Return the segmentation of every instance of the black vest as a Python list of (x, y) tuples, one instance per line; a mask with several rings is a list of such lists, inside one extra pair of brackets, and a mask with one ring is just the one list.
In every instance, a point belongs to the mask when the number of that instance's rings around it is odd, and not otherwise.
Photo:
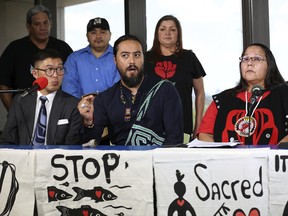
[(218, 111), (214, 127), (214, 138), (215, 142), (226, 142), (238, 140), (244, 144), (251, 144), (256, 145), (263, 144), (276, 144), (284, 137), (288, 134), (288, 88), (285, 84), (279, 87), (265, 93), (264, 93), (263, 97), (252, 116), (256, 119), (257, 125), (255, 131), (251, 136), (246, 138), (238, 135), (235, 130), (235, 125), (238, 119), (245, 116), (246, 112), (246, 102), (238, 98), (229, 91), (225, 91), (219, 94), (213, 96), (213, 99), (216, 104)]

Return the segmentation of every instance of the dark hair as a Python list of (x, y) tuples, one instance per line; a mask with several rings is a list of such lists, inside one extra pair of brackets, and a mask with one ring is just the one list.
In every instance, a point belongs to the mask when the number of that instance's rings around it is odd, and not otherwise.
[(129, 40), (136, 41), (141, 45), (142, 50), (143, 50), (143, 46), (142, 43), (139, 38), (133, 35), (124, 35), (120, 37), (115, 41), (113, 48), (113, 52), (114, 56), (116, 56), (118, 51), (118, 46), (121, 42)]
[(177, 18), (172, 15), (164, 15), (157, 23), (155, 29), (154, 36), (153, 45), (151, 49), (155, 54), (159, 56), (162, 55), (161, 49), (160, 48), (160, 44), (158, 36), (158, 31), (162, 22), (172, 20), (175, 24), (178, 32), (178, 36), (176, 50), (176, 54), (182, 53), (183, 49), (182, 32), (182, 30), (180, 22)]
[[(268, 89), (272, 87), (273, 86), (285, 83), (285, 81), (280, 72), (277, 66), (276, 61), (273, 54), (269, 48), (263, 44), (259, 43), (254, 43), (252, 44), (251, 44), (242, 52), (241, 57), (244, 56), (245, 53), (247, 49), (248, 48), (252, 46), (257, 46), (261, 48), (264, 52), (268, 67), (267, 70), (267, 74), (264, 81), (265, 88)], [(238, 84), (233, 88), (231, 90), (238, 92), (244, 91), (247, 90), (248, 84), (244, 79), (241, 72), (241, 62), (239, 63), (240, 73), (240, 80)]]
[(47, 49), (40, 50), (34, 55), (32, 61), (33, 59), (33, 64), (35, 67), (35, 63), (39, 61), (42, 61), (48, 58), (57, 59), (55, 58), (60, 58), (62, 61), (63, 63), (63, 58), (61, 54), (56, 50), (51, 48), (45, 48)]
[(42, 5), (37, 5), (35, 6), (28, 10), (28, 11), (26, 15), (26, 23), (30, 25), (32, 24), (32, 17), (36, 14), (40, 12), (46, 13), (50, 22), (52, 22), (52, 16), (49, 10), (49, 9)]

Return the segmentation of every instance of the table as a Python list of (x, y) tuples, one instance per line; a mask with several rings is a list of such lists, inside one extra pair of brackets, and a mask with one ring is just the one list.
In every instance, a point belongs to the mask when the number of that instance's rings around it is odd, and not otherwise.
[[(98, 213), (102, 215), (172, 215), (176, 212), (187, 212), (187, 215), (219, 215), (285, 215), (284, 212), (288, 210), (286, 206), (288, 199), (288, 179), (287, 168), (288, 151), (269, 146), (263, 146), (256, 148), (251, 146), (232, 148), (209, 149), (167, 148), (124, 146), (99, 146), (92, 149), (79, 146), (44, 146), (40, 147), (22, 146), (0, 146), (0, 185), (2, 180), (2, 192), (0, 187), (0, 200), (6, 200), (0, 203), (0, 214), (4, 210), (7, 203), (13, 204), (10, 210), (12, 215), (32, 215), (35, 193), (39, 215), (61, 215), (65, 212), (78, 215), (86, 215)], [(9, 165), (1, 181), (1, 174), (6, 161)], [(9, 199), (7, 194), (13, 194), (14, 188), (15, 199)]]

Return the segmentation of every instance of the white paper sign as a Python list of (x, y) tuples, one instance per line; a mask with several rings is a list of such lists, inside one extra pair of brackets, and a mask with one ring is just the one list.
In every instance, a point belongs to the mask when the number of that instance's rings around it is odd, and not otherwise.
[(153, 184), (152, 151), (116, 151), (84, 150), (80, 151), (74, 150), (62, 150), (56, 149), (54, 150), (37, 151), (36, 162), (37, 166), (36, 168), (37, 172), (35, 188), (39, 215), (52, 216), (63, 215), (67, 216), (72, 215), (110, 215), (138, 215), (149, 216), (153, 215)]
[(29, 150), (0, 149), (0, 215), (9, 215), (14, 216), (18, 215), (25, 216), (29, 216), (33, 215), (34, 209), (34, 152)]
[(270, 200), (270, 206), (269, 204), (270, 210), (269, 215), (273, 216), (275, 215), (280, 216), (284, 216), (288, 215), (288, 159), (288, 151), (286, 150), (271, 150), (269, 153), (269, 176), (270, 182), (269, 180)]
[(180, 149), (173, 148), (169, 149), (162, 149), (154, 152), (154, 167), (157, 202), (157, 211), (158, 215), (187, 215), (198, 216), (253, 215), (253, 216), (268, 215), (268, 177), (267, 173), (268, 161), (268, 149), (201, 149)]
[(211, 148), (228, 147), (234, 147), (240, 144), (239, 142), (209, 142), (203, 141), (196, 139), (192, 140), (191, 142), (187, 143), (187, 147), (190, 148)]

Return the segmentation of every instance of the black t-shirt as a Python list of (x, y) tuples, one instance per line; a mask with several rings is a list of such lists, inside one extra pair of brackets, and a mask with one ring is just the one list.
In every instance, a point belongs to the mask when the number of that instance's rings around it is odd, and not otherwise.
[(184, 122), (184, 133), (191, 134), (193, 129), (192, 98), (193, 79), (204, 77), (206, 74), (200, 62), (194, 53), (190, 50), (184, 50), (183, 53), (176, 55), (174, 54), (170, 56), (161, 56), (157, 57), (150, 51), (146, 52), (145, 57), (145, 63), (144, 67), (145, 73), (149, 75), (158, 79), (167, 79), (174, 83), (177, 90), (180, 96), (182, 102)]
[[(31, 74), (30, 69), (32, 62), (32, 58), (39, 49), (38, 47), (34, 45), (28, 36), (19, 39), (14, 41), (9, 44), (2, 54), (0, 58), (0, 84), (5, 85), (14, 89), (21, 89), (30, 87), (35, 79)], [(46, 48), (53, 48), (62, 54), (64, 62), (66, 60), (69, 54), (73, 52), (71, 48), (67, 43), (63, 41), (50, 36), (49, 41)]]

